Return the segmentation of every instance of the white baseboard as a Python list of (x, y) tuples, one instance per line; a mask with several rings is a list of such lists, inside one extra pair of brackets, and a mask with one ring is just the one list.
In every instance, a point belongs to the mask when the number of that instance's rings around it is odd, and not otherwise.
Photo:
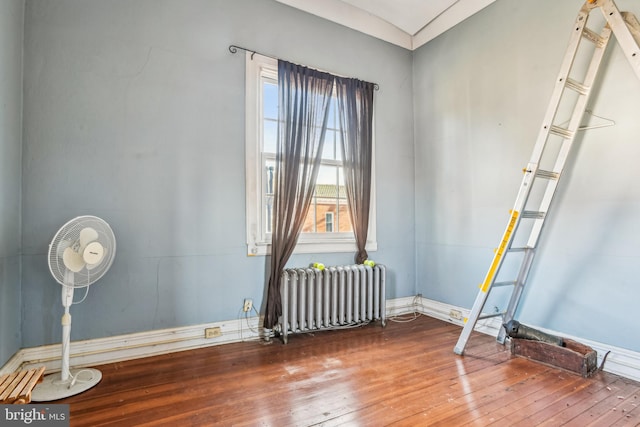
[[(150, 331), (117, 336), (72, 342), (70, 349), (70, 366), (74, 368), (93, 366), (104, 364), (217, 345), (258, 339), (260, 328), (258, 316), (251, 317), (247, 316), (237, 320)], [(61, 344), (43, 346), (21, 349), (0, 369), (0, 375), (13, 372), (19, 369), (27, 369), (34, 366), (45, 366), (47, 373), (60, 371), (61, 365)], [(221, 335), (217, 337), (206, 339), (204, 335), (204, 329), (214, 327), (220, 327)]]
[(23, 350), (20, 350), (14, 354), (0, 369), (0, 376), (12, 373), (20, 369), (22, 364), (23, 358), (23, 353), (22, 355)]
[[(70, 363), (73, 368), (92, 366), (211, 346), (259, 339), (261, 330), (261, 318), (254, 316), (231, 321), (204, 324), (160, 330), (156, 330), (117, 336), (72, 342), (71, 346)], [(431, 317), (462, 326), (464, 317), (468, 317), (470, 310), (417, 296), (411, 296), (386, 301), (386, 312), (387, 318), (413, 312), (417, 312)], [(561, 335), (589, 346), (598, 353), (598, 364), (607, 351), (612, 351), (607, 358), (604, 370), (640, 382), (640, 353), (576, 337), (568, 336), (554, 331), (544, 330), (555, 335)], [(59, 371), (61, 363), (61, 344), (20, 349), (0, 370), (0, 375), (35, 366), (46, 366), (48, 373)], [(498, 318), (482, 320), (477, 326), (475, 330), (496, 337), (502, 324)], [(222, 333), (218, 338), (204, 339), (204, 329), (218, 326)]]
[(391, 300), (386, 300), (386, 315), (387, 319), (396, 316), (412, 312), (417, 309), (417, 304), (419, 300), (417, 296), (412, 296), (408, 297), (398, 298)]
[[(463, 319), (469, 316), (470, 310), (463, 308), (421, 297), (419, 304), (421, 313), (434, 318), (458, 325), (462, 327), (464, 323)], [(496, 318), (482, 319), (477, 323), (475, 330), (482, 333), (496, 337), (501, 327), (500, 319)]]

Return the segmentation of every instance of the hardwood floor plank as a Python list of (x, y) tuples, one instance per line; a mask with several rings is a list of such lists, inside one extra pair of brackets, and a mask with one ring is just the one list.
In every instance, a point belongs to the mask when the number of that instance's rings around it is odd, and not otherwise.
[(496, 420), (494, 422), (487, 424), (488, 426), (515, 425), (522, 422), (529, 423), (529, 418), (531, 415), (544, 410), (552, 404), (562, 400), (569, 393), (575, 390), (582, 385), (586, 385), (588, 381), (577, 375), (563, 372), (557, 372), (558, 381), (555, 385), (544, 388), (528, 398), (526, 406), (520, 406), (504, 417)]
[[(482, 374), (474, 373), (469, 379), (461, 378), (460, 384), (462, 388), (452, 388), (453, 392), (448, 394), (448, 399), (435, 405), (425, 413), (429, 420), (429, 425), (459, 425), (463, 423), (462, 414), (471, 419), (481, 416), (480, 408), (484, 407), (499, 398), (505, 391), (520, 384), (525, 384), (537, 375), (547, 372), (549, 368), (539, 365), (532, 367), (528, 361), (515, 361), (511, 368), (517, 368), (508, 375), (502, 376), (505, 366), (487, 369)], [(485, 375), (493, 375), (497, 381), (487, 380)], [(527, 365), (530, 369), (525, 369), (525, 366), (517, 367), (520, 362)], [(482, 389), (481, 394), (475, 391)]]
[[(483, 372), (484, 376), (477, 381), (498, 382), (503, 378), (491, 369), (498, 365), (496, 361), (485, 356), (497, 356), (494, 341), (491, 337), (491, 346), (484, 346), (486, 354), (482, 352), (476, 347), (476, 356), (470, 356), (451, 358), (452, 348), (448, 345), (446, 354), (440, 357), (449, 361), (445, 366), (424, 370), (420, 376), (412, 375), (414, 381), (390, 383), (389, 392), (383, 395), (378, 395), (373, 398), (375, 405), (368, 405), (343, 416), (327, 422), (325, 426), (338, 425), (359, 421), (366, 425), (372, 425), (391, 416), (392, 420), (396, 418), (397, 407), (403, 412), (415, 413), (427, 411), (432, 407), (445, 402), (453, 396), (460, 383), (460, 375), (464, 376), (473, 374), (475, 372)], [(449, 372), (456, 365), (456, 373), (452, 375), (439, 375), (439, 373)], [(398, 395), (397, 390), (401, 383), (402, 388), (411, 390)], [(519, 375), (523, 372), (516, 369), (512, 374)], [(502, 355), (508, 354), (502, 351)]]
[(598, 418), (592, 421), (588, 424), (589, 426), (610, 425), (621, 425), (624, 423), (634, 423), (633, 425), (640, 423), (640, 411), (636, 411), (637, 405), (637, 397), (635, 394), (628, 398), (613, 407), (612, 410), (604, 414)]
[[(552, 385), (558, 378), (549, 375), (549, 369), (542, 367), (540, 371), (528, 370), (525, 376), (517, 376), (508, 381), (502, 381), (489, 387), (485, 387), (482, 394), (472, 402), (468, 402), (466, 407), (460, 407), (448, 408), (446, 412), (434, 416), (430, 421), (436, 421), (433, 425), (449, 426), (454, 425), (459, 426), (477, 423), (487, 425), (508, 415), (513, 411), (513, 406), (517, 406), (523, 399), (540, 390)], [(503, 407), (505, 401), (516, 403), (509, 408)]]
[(590, 408), (601, 398), (610, 395), (615, 387), (613, 384), (618, 379), (614, 376), (610, 375), (599, 375), (590, 378), (585, 382), (583, 387), (579, 387), (565, 395), (563, 399), (558, 401), (546, 408), (529, 417), (526, 421), (518, 425), (524, 426), (528, 425), (553, 426), (562, 425), (569, 422), (576, 416)]
[(635, 394), (633, 400), (626, 403), (623, 407), (623, 415), (620, 419), (610, 425), (617, 427), (624, 426), (635, 426), (640, 425), (640, 410), (638, 410), (640, 403), (638, 403)]
[(574, 423), (581, 423), (586, 426), (590, 424), (599, 425), (610, 425), (614, 423), (624, 416), (621, 408), (627, 400), (637, 400), (637, 393), (638, 395), (637, 385), (626, 381), (623, 378), (613, 383), (612, 388), (616, 386), (621, 387), (614, 393), (612, 393), (592, 406), (588, 411), (582, 413), (571, 420)]

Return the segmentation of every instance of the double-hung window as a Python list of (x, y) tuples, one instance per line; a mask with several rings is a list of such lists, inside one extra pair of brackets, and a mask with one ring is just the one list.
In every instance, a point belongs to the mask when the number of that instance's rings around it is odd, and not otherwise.
[[(277, 61), (257, 54), (247, 53), (246, 62), (246, 192), (247, 240), (248, 255), (267, 255), (270, 249), (273, 215), (273, 202), (275, 183), (275, 170), (278, 124), (278, 88)], [(299, 253), (350, 252), (356, 249), (354, 234), (349, 215), (342, 166), (340, 124), (337, 101), (334, 97), (331, 102), (320, 170), (317, 178), (315, 192), (295, 252)], [(375, 228), (375, 191), (372, 191), (367, 251), (377, 250)]]

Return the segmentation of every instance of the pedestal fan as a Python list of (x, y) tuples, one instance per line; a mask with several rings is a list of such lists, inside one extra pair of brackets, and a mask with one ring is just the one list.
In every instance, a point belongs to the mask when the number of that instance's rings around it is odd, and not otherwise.
[(32, 401), (48, 401), (57, 400), (83, 392), (96, 385), (102, 378), (101, 371), (94, 369), (83, 369), (71, 371), (69, 367), (70, 334), (71, 326), (70, 306), (74, 303), (74, 289), (85, 288), (85, 299), (89, 287), (103, 276), (113, 263), (116, 247), (115, 236), (109, 225), (103, 220), (94, 216), (79, 216), (63, 225), (55, 235), (49, 247), (48, 256), (49, 269), (54, 278), (62, 287), (62, 304), (64, 308), (62, 319), (62, 360), (61, 373), (48, 375), (33, 391)]

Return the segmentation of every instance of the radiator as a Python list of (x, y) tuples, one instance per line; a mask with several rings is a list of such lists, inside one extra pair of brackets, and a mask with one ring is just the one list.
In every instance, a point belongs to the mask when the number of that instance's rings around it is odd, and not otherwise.
[(373, 321), (380, 320), (384, 328), (386, 321), (385, 277), (386, 273), (384, 265), (377, 264), (373, 267), (361, 265), (326, 267), (322, 270), (311, 268), (284, 269), (281, 282), (282, 312), (279, 326), (283, 342), (287, 343), (289, 334), (361, 325)]

